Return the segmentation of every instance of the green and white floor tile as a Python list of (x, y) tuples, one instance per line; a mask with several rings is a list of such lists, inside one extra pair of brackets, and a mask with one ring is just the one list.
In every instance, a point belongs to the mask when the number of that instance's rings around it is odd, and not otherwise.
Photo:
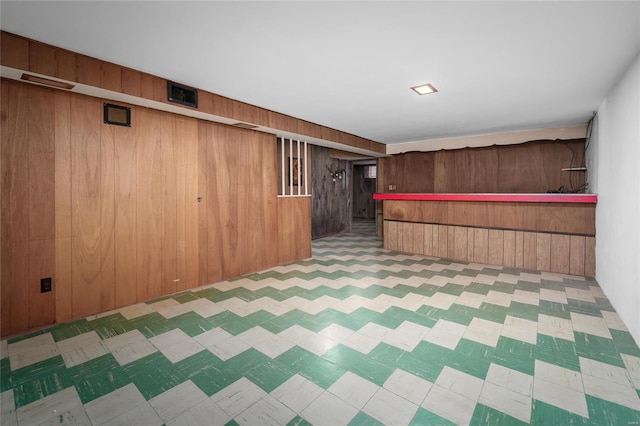
[(216, 424), (265, 425), (422, 424), (427, 425), (468, 424), (480, 425), (555, 424), (623, 425), (640, 423), (640, 350), (596, 282), (577, 277), (447, 261), (383, 250), (379, 238), (352, 233), (314, 241), (312, 259), (52, 327), (0, 343), (1, 425), (61, 424), (202, 425)]

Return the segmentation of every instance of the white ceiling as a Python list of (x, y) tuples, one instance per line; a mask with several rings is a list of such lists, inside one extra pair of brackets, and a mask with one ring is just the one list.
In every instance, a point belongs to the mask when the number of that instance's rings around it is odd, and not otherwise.
[[(640, 2), (605, 1), (535, 2), (211, 2), (115, 2), (1, 1), (0, 6), (0, 25), (3, 30), (119, 64), (316, 123), (389, 144), (430, 139), (586, 123), (640, 50)], [(438, 94), (418, 96), (409, 87), (430, 82), (439, 90)]]

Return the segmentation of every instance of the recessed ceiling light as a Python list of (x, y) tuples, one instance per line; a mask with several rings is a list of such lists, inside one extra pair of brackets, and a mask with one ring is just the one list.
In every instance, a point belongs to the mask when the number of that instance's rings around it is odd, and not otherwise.
[(432, 84), (425, 84), (417, 86), (410, 88), (420, 95), (424, 95), (434, 93), (438, 91)]

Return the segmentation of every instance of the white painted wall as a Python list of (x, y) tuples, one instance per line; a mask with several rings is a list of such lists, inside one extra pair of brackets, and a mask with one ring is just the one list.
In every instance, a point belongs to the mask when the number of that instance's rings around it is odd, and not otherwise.
[(589, 191), (599, 194), (596, 211), (596, 279), (637, 342), (640, 343), (640, 54), (611, 91), (598, 110), (587, 155)]

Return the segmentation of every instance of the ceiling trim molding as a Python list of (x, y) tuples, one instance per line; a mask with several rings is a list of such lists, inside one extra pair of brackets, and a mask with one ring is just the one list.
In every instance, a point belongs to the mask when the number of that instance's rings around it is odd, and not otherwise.
[(587, 133), (587, 123), (577, 125), (527, 130), (449, 138), (436, 139), (404, 143), (387, 145), (387, 154), (390, 155), (416, 151), (421, 152), (425, 152), (443, 150), (451, 150), (455, 149), (517, 144), (538, 140), (567, 140), (585, 138)]

